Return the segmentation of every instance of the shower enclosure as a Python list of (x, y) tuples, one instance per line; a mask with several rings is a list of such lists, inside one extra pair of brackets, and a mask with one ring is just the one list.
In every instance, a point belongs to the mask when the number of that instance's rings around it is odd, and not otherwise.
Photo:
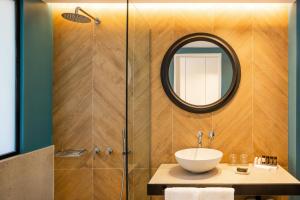
[[(120, 3), (85, 3), (73, 4), (65, 3), (49, 4), (52, 14), (54, 46), (53, 93), (53, 138), (56, 152), (55, 161), (55, 199), (80, 199), (115, 200), (122, 199), (139, 200), (148, 199), (146, 192), (146, 186), (150, 176), (150, 64), (150, 32), (149, 27), (132, 3), (124, 1)], [(102, 23), (96, 23), (81, 16), (81, 20), (76, 19), (79, 6), (83, 15), (99, 19)]]
[(134, 5), (134, 2), (129, 2), (128, 9), (128, 29), (127, 34), (128, 38), (127, 47), (127, 108), (127, 136), (129, 155), (128, 153), (127, 186), (127, 198), (130, 200), (143, 200), (148, 199), (146, 189), (147, 183), (150, 177), (150, 130), (151, 126), (150, 105), (151, 101), (150, 86), (150, 27), (144, 19), (142, 15)]

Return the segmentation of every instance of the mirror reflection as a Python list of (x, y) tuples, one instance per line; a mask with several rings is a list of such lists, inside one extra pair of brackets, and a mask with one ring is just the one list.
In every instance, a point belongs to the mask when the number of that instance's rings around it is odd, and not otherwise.
[(205, 41), (196, 41), (187, 44), (179, 49), (173, 57), (169, 67), (169, 81), (172, 88), (178, 97), (189, 104), (198, 105), (207, 105), (215, 102), (222, 98), (226, 94), (230, 87), (233, 76), (233, 67), (230, 58), (224, 50), (224, 49), (211, 42)]

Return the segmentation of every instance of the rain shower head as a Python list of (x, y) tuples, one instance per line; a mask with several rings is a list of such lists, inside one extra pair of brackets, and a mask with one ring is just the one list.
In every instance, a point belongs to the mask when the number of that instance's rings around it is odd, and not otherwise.
[(64, 13), (63, 12), (62, 17), (70, 21), (81, 23), (87, 23), (91, 22), (91, 19), (85, 16), (79, 14), (73, 13)]
[[(100, 20), (99, 19), (94, 17), (79, 7), (76, 7), (75, 12), (76, 13), (63, 13), (62, 16), (64, 18), (67, 20), (79, 23), (90, 23), (92, 18), (95, 22), (95, 24), (100, 24)], [(85, 16), (77, 13), (80, 11), (86, 15), (88, 16)]]

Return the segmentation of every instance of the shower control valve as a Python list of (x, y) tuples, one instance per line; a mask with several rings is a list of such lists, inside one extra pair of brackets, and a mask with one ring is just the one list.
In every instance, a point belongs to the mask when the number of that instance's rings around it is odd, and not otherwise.
[(95, 160), (96, 155), (99, 155), (101, 151), (101, 149), (99, 147), (95, 146), (93, 153), (93, 159)]
[(110, 155), (113, 153), (113, 149), (110, 147), (109, 146), (106, 150), (107, 154)]
[(98, 147), (96, 147), (95, 146), (94, 151), (95, 154), (99, 154), (101, 151), (102, 150)]

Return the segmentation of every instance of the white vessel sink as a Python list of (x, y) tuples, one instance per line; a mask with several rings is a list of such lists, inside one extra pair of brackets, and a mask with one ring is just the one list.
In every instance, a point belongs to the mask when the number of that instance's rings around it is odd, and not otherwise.
[(191, 172), (198, 173), (206, 172), (216, 167), (219, 163), (223, 156), (223, 152), (214, 149), (202, 148), (192, 148), (188, 149), (184, 149), (176, 152), (175, 155), (177, 161), (180, 166), (185, 169)]

